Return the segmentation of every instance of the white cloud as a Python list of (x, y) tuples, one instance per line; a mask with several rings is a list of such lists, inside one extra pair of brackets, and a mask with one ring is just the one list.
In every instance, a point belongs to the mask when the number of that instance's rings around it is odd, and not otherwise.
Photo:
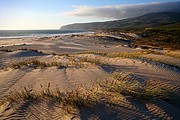
[(157, 2), (152, 2), (154, 3), (139, 4), (121, 5), (103, 6), (96, 7), (90, 6), (73, 6), (75, 9), (73, 11), (61, 13), (60, 15), (62, 16), (79, 17), (89, 17), (114, 19), (120, 19), (134, 17), (150, 13), (161, 12), (180, 12), (180, 2), (165, 2), (161, 3)]

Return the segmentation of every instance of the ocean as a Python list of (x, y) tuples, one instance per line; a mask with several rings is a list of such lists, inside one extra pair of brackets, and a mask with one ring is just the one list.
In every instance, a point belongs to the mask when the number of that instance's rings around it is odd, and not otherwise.
[(0, 39), (5, 38), (17, 38), (32, 37), (44, 37), (55, 36), (59, 35), (74, 34), (86, 33), (89, 31), (85, 31), (71, 30), (0, 30)]

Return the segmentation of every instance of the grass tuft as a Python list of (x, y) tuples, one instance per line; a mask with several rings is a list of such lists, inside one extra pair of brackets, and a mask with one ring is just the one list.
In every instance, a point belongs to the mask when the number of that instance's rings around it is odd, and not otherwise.
[(86, 56), (87, 57), (82, 57), (80, 60), (80, 62), (87, 62), (92, 63), (98, 65), (102, 64), (102, 63), (99, 58), (94, 58)]
[(60, 104), (61, 104), (63, 109), (69, 113), (71, 113), (72, 110), (77, 109), (81, 107), (93, 107), (98, 104), (100, 103), (108, 105), (116, 105), (120, 104), (118, 102), (125, 98), (131, 98), (137, 100), (146, 101), (150, 101), (154, 99), (154, 98), (159, 99), (161, 99), (170, 102), (168, 101), (174, 100), (174, 91), (170, 91), (170, 89), (163, 84), (157, 84), (157, 82), (151, 80), (141, 83), (136, 80), (130, 79), (130, 75), (124, 72), (120, 72), (116, 71), (116, 72), (111, 75), (113, 76), (111, 76), (105, 80), (98, 81), (89, 88), (85, 90), (84, 86), (80, 85), (75, 89), (63, 92), (58, 88), (52, 90), (49, 82), (45, 89), (41, 84), (41, 86), (42, 90), (40, 92), (36, 92), (32, 89), (28, 89), (25, 87), (20, 91), (16, 91), (10, 92), (8, 96), (5, 97), (4, 101), (2, 101), (2, 103), (9, 102), (17, 102), (20, 100), (33, 100), (40, 99), (51, 100)]
[(6, 100), (10, 102), (18, 101), (21, 100), (25, 101), (26, 100), (33, 100), (37, 98), (36, 92), (33, 91), (33, 89), (24, 87), (21, 91), (17, 91), (17, 90), (9, 92), (8, 96), (7, 94), (5, 101)]
[(154, 86), (154, 84), (150, 84), (150, 82), (145, 82), (141, 83), (136, 80), (129, 79), (130, 76), (128, 74), (115, 72), (116, 73), (113, 73), (111, 78), (106, 80), (102, 83), (100, 85), (107, 91), (112, 92), (116, 92), (126, 96), (132, 97), (132, 98), (140, 100), (149, 100), (155, 98), (162, 99), (168, 101), (174, 98), (171, 96), (173, 95), (173, 91), (171, 90), (166, 86)]
[(50, 63), (42, 62), (38, 60), (30, 60), (32, 61), (28, 61), (20, 62), (16, 64), (11, 65), (12, 68), (17, 69), (22, 67), (25, 66), (36, 68), (41, 68), (42, 69), (46, 67), (54, 67), (52, 66), (63, 67), (61, 68), (66, 67), (67, 67), (67, 66), (60, 62), (56, 62), (56, 61)]

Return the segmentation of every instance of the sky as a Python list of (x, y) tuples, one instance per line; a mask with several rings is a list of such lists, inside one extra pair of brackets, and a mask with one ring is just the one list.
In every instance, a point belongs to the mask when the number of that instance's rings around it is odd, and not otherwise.
[(75, 23), (94, 22), (98, 21), (102, 21), (122, 19), (139, 16), (145, 14), (156, 12), (164, 12), (168, 11), (173, 12), (180, 12), (180, 1), (176, 0), (0, 0), (0, 30), (12, 30), (45, 29), (59, 29), (63, 25)]

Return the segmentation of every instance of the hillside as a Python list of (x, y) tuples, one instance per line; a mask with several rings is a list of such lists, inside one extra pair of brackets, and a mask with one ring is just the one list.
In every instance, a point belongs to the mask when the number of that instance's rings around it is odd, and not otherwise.
[(155, 27), (160, 26), (175, 25), (180, 23), (180, 13), (164, 12), (162, 13), (152, 13), (144, 15), (139, 17), (131, 18), (120, 20), (113, 21), (101, 22), (83, 23), (77, 23), (63, 26), (59, 29), (64, 30), (89, 30), (98, 29), (121, 28), (138, 27)]

